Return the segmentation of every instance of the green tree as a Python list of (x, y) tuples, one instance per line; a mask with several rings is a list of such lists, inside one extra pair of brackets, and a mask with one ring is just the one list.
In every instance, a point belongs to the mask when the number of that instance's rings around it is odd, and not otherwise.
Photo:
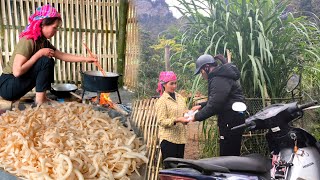
[(156, 43), (156, 41), (152, 38), (150, 37), (150, 33), (142, 29), (140, 30), (141, 54), (139, 68), (138, 83), (138, 87), (136, 92), (137, 98), (148, 97), (155, 95), (156, 95), (157, 81), (160, 70), (164, 67), (164, 62), (162, 62), (160, 57), (154, 50), (154, 49), (150, 47)]

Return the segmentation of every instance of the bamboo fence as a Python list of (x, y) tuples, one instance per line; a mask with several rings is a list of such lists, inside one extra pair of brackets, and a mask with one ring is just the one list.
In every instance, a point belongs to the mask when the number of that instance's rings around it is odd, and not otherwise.
[(131, 126), (135, 133), (142, 137), (147, 147), (147, 156), (149, 160), (146, 170), (143, 175), (145, 180), (155, 180), (159, 178), (158, 176), (160, 167), (161, 157), (159, 142), (158, 137), (158, 126), (154, 106), (157, 100), (158, 99), (146, 99), (144, 100), (138, 100), (133, 103), (133, 109), (130, 120)]
[(127, 22), (127, 35), (126, 39), (127, 41), (126, 52), (125, 71), (125, 75), (124, 84), (130, 88), (130, 89), (134, 89), (137, 85), (138, 68), (139, 64), (140, 53), (139, 34), (139, 29), (138, 25), (137, 16), (134, 0), (129, 3), (128, 17)]
[[(89, 56), (82, 43), (86, 43), (93, 53), (96, 54), (103, 69), (109, 72), (117, 72), (117, 34), (119, 30), (119, 10), (120, 0), (29, 0), (1, 0), (0, 5), (0, 53), (1, 51), (0, 62), (1, 68), (0, 73), (12, 54), (15, 46), (19, 39), (19, 35), (28, 23), (28, 17), (33, 14), (36, 8), (48, 3), (55, 7), (61, 15), (62, 19), (62, 26), (56, 34), (50, 41), (59, 51), (80, 55)], [(57, 60), (55, 66), (55, 82), (72, 82), (77, 83), (81, 82), (81, 78), (80, 71), (97, 70), (94, 64), (82, 63), (71, 63)], [(133, 5), (130, 5), (129, 16), (128, 36), (126, 60), (127, 68), (135, 68), (137, 63), (137, 50), (133, 54), (132, 47), (137, 45), (136, 37), (138, 32), (135, 28), (137, 28), (135, 18), (135, 9)], [(125, 74), (124, 77), (127, 86), (134, 87), (136, 74), (135, 70), (128, 69), (124, 71), (129, 73), (128, 78)], [(134, 4), (132, 0), (128, 4)]]

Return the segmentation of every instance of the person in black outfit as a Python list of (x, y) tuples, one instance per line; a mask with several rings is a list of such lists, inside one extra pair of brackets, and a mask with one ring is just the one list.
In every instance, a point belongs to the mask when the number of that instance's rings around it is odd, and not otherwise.
[[(220, 138), (220, 156), (239, 156), (240, 154), (242, 136), (244, 129), (232, 130), (230, 129), (233, 127), (244, 123), (245, 118), (243, 114), (236, 112), (232, 110), (232, 104), (235, 102), (244, 102), (244, 97), (240, 83), (239, 84), (240, 73), (238, 69), (234, 64), (230, 63), (226, 63), (225, 59), (220, 56), (216, 56), (216, 59), (213, 56), (206, 54), (199, 57), (196, 62), (196, 69), (195, 74), (201, 74), (204, 79), (208, 80), (208, 101), (201, 104), (193, 107), (192, 110), (200, 109), (193, 117), (191, 121), (202, 121), (214, 115), (218, 115), (218, 123)], [(216, 60), (219, 59), (224, 64), (218, 65)]]

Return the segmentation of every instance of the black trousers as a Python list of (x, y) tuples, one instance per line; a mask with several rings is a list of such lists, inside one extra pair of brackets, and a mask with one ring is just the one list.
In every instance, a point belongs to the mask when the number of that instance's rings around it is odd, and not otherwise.
[(43, 56), (24, 74), (16, 78), (13, 74), (2, 74), (0, 77), (0, 96), (5, 99), (11, 101), (20, 99), (23, 96), (35, 87), (37, 92), (44, 92), (47, 90), (49, 90), (54, 79), (54, 59), (49, 57)]
[[(169, 157), (181, 158), (185, 158), (184, 157), (185, 144), (177, 144), (170, 142), (166, 140), (162, 140), (162, 143), (161, 141), (160, 145), (162, 156), (162, 163), (163, 161), (163, 160)], [(166, 166), (168, 165), (164, 165), (164, 168), (170, 168)]]
[(239, 156), (240, 154), (241, 147), (242, 135), (244, 131), (244, 129), (231, 130), (231, 128), (244, 123), (246, 117), (242, 114), (231, 110), (220, 115), (218, 115), (218, 121), (220, 140), (220, 156)]

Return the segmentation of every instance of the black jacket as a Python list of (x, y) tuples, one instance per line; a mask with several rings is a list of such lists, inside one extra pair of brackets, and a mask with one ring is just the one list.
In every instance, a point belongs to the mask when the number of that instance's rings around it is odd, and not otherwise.
[(241, 86), (239, 82), (240, 73), (237, 67), (231, 63), (227, 63), (229, 64), (224, 64), (217, 67), (211, 72), (209, 73), (208, 78), (208, 101), (201, 104), (202, 108), (199, 112), (195, 114), (195, 120), (202, 121), (214, 115), (222, 115), (228, 111), (232, 110), (232, 104), (235, 102), (244, 102), (244, 98)]

